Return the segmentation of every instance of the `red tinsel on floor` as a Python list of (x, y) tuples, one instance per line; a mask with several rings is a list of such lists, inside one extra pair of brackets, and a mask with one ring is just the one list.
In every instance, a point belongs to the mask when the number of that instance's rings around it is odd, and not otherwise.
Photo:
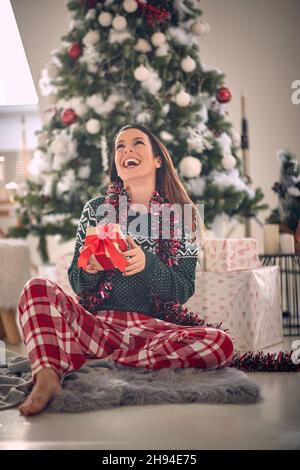
[(250, 351), (246, 353), (239, 352), (235, 353), (232, 361), (229, 365), (229, 367), (233, 367), (246, 372), (300, 372), (300, 363), (298, 358), (294, 357), (293, 351), (281, 351), (274, 353), (267, 353), (259, 352), (255, 353)]
[[(237, 351), (234, 356), (229, 366), (247, 372), (300, 372), (300, 358), (297, 357), (296, 352), (290, 351), (272, 353), (254, 352), (243, 352)], [(192, 311), (176, 302), (163, 302), (158, 298), (154, 296), (155, 302), (155, 309), (157, 318), (180, 325), (189, 326), (200, 326), (220, 329), (230, 335), (230, 331), (222, 326), (222, 322), (213, 324), (200, 318), (199, 314)]]

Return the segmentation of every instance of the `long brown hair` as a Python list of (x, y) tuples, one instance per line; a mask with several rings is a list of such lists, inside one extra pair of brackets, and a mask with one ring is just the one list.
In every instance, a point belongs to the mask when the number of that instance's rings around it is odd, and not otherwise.
[(196, 206), (191, 199), (188, 194), (176, 172), (172, 159), (166, 147), (150, 130), (139, 124), (130, 124), (124, 126), (118, 131), (113, 140), (112, 149), (112, 153), (113, 157), (110, 163), (109, 177), (111, 182), (118, 181), (122, 181), (117, 173), (115, 161), (115, 143), (118, 135), (123, 131), (133, 128), (138, 129), (148, 136), (152, 147), (153, 155), (161, 157), (162, 163), (161, 167), (157, 168), (156, 173), (156, 189), (159, 191), (163, 191), (171, 204), (179, 204), (183, 212), (185, 204), (190, 204), (192, 208), (192, 229), (200, 245), (202, 246), (206, 230), (202, 218), (199, 213)]

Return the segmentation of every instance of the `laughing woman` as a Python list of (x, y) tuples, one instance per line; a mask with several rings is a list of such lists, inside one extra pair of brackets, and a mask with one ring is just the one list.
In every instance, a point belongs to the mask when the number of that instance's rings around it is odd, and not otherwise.
[[(208, 326), (193, 313), (182, 307), (193, 294), (195, 289), (195, 274), (200, 237), (194, 236), (201, 224), (200, 216), (178, 177), (167, 149), (149, 130), (139, 125), (127, 125), (118, 132), (113, 143), (114, 155), (110, 170), (110, 180), (105, 194), (89, 201), (84, 207), (77, 232), (74, 256), (68, 272), (70, 283), (77, 296), (77, 301), (63, 292), (58, 285), (47, 279), (35, 278), (28, 281), (22, 292), (19, 303), (19, 316), (32, 371), (34, 386), (32, 392), (19, 409), (22, 414), (31, 415), (41, 411), (52, 397), (62, 392), (61, 383), (65, 374), (82, 366), (87, 358), (110, 358), (118, 364), (153, 369), (173, 367), (221, 368), (229, 363), (233, 354), (233, 344), (229, 336), (222, 330)], [(99, 270), (95, 258), (91, 257), (85, 271), (77, 266), (78, 258), (84, 244), (87, 226), (95, 227), (100, 221), (102, 209), (106, 204), (112, 205), (118, 216), (117, 220), (128, 236), (128, 249), (124, 254), (129, 263), (123, 274), (119, 269)], [(171, 217), (170, 238), (163, 237), (161, 228), (153, 230), (155, 219), (161, 222), (162, 209), (177, 203), (183, 210), (185, 205), (191, 205), (193, 218), (192, 231), (181, 230), (181, 237), (175, 236), (175, 219)], [(126, 196), (128, 215), (124, 228), (119, 209), (120, 196)], [(139, 219), (141, 230), (130, 230), (136, 217), (136, 208), (140, 211)]]

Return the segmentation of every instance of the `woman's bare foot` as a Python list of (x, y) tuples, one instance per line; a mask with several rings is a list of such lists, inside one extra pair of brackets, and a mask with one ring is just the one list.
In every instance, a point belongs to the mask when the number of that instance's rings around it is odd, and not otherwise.
[(20, 413), (26, 416), (38, 413), (45, 408), (50, 399), (55, 396), (61, 394), (62, 390), (59, 377), (53, 369), (49, 368), (45, 368), (37, 373), (36, 378), (36, 382), (31, 393), (25, 401), (19, 408)]

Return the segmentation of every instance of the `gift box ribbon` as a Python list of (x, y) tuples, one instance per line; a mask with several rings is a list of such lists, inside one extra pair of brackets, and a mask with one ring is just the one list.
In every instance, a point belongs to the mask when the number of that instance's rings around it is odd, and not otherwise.
[[(95, 234), (87, 234), (85, 241), (85, 246), (78, 259), (78, 267), (86, 269), (91, 256), (94, 255), (103, 268), (104, 269), (112, 269), (116, 266), (122, 273), (129, 263), (115, 246), (117, 244), (120, 248), (123, 251), (127, 250), (127, 244), (124, 236), (121, 232), (117, 224), (107, 224), (103, 225), (98, 225), (95, 229)], [(108, 235), (114, 232), (114, 241)]]

